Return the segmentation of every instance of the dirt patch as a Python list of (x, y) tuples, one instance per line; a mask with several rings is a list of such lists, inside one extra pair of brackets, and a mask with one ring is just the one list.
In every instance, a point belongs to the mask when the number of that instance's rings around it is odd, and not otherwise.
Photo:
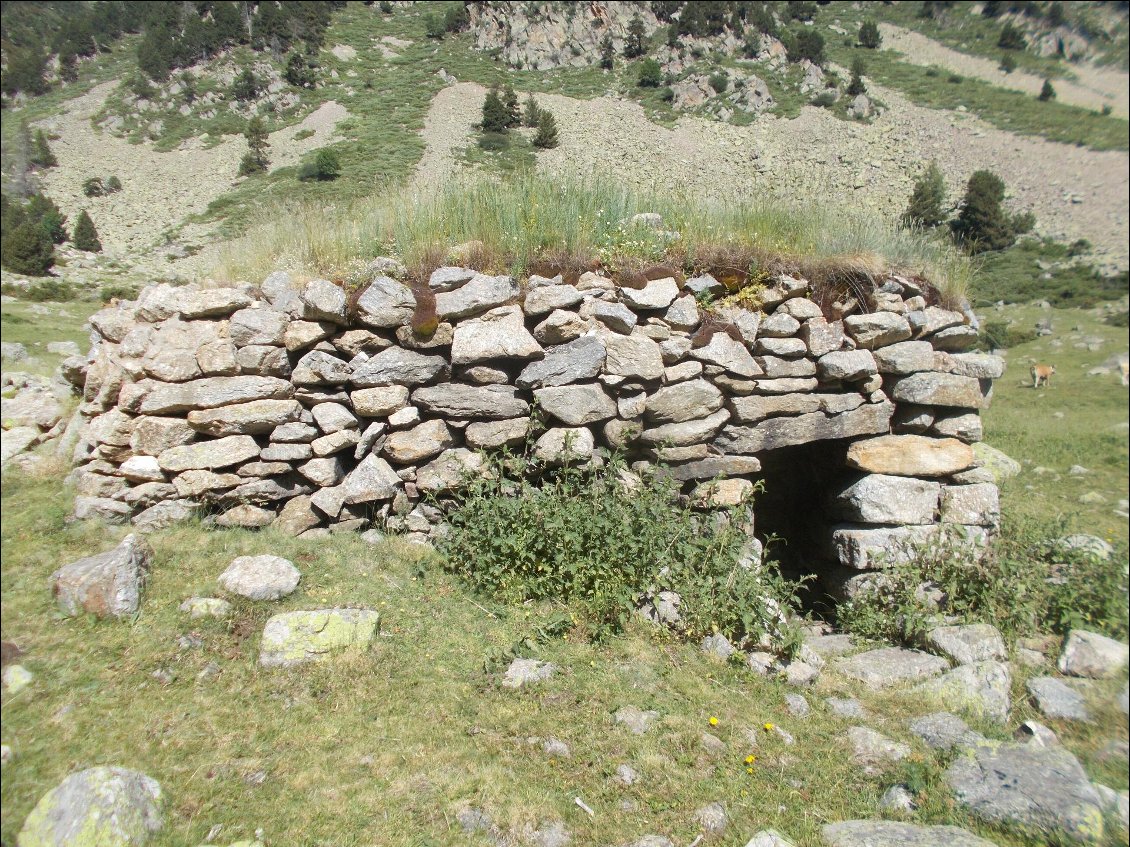
[[(764, 116), (748, 128), (690, 116), (682, 117), (672, 129), (652, 124), (638, 103), (606, 97), (585, 101), (554, 95), (538, 95), (539, 103), (555, 112), (561, 141), (559, 148), (538, 154), (538, 167), (542, 172), (594, 176), (630, 185), (690, 195), (754, 199), (764, 194), (787, 201), (821, 199), (894, 217), (903, 211), (915, 178), (930, 159), (936, 159), (946, 175), (951, 198), (957, 199), (972, 171), (988, 167), (1001, 175), (1009, 188), (1013, 207), (1035, 212), (1038, 233), (1064, 240), (1087, 239), (1094, 245), (1097, 259), (1110, 267), (1126, 268), (1130, 248), (1126, 198), (1130, 185), (1130, 160), (1125, 152), (1089, 150), (1000, 131), (973, 116), (916, 106), (895, 92), (874, 86), (875, 94), (891, 107), (872, 124), (843, 122), (821, 108), (806, 107), (795, 120)], [(456, 151), (474, 141), (473, 125), (479, 118), (485, 88), (462, 82), (439, 91), (426, 118), (422, 135), (428, 147), (413, 180), (420, 189), (444, 181), (458, 168)]]
[[(1017, 70), (1010, 73), (1003, 72), (996, 61), (959, 52), (921, 34), (885, 23), (880, 23), (884, 47), (901, 53), (904, 61), (923, 66), (935, 65), (952, 72), (976, 78), (997, 86), (1037, 96), (1040, 92), (1044, 81), (1043, 77)], [(1111, 67), (1096, 67), (1086, 63), (1071, 66), (1076, 80), (1058, 79), (1053, 82), (1059, 102), (1099, 111), (1104, 105), (1109, 105), (1114, 115), (1124, 118), (1130, 117), (1130, 75)]]

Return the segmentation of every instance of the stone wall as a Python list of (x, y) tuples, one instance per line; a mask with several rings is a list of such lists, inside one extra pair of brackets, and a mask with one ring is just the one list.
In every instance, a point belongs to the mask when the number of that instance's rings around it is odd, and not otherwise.
[(978, 337), (970, 317), (932, 305), (929, 287), (903, 278), (888, 279), (863, 305), (852, 299), (818, 304), (805, 280), (781, 275), (760, 293), (761, 312), (726, 307), (705, 314), (700, 304), (725, 293), (713, 277), (661, 278), (631, 289), (591, 271), (569, 285), (559, 278), (492, 276), (457, 267), (441, 267), (429, 277), (439, 326), (425, 339), (410, 328), (416, 300), (395, 261), (377, 260), (372, 281), (358, 297), (323, 279), (297, 285), (284, 273), (273, 273), (259, 288), (148, 287), (135, 302), (116, 304), (92, 316), (92, 353), (68, 368), (84, 391), (79, 415), (89, 421), (75, 450), (76, 517), (97, 516), (155, 529), (204, 509), (219, 526), (268, 526), (305, 536), (375, 527), (425, 540), (442, 526), (443, 494), (482, 466), (482, 450), (527, 450), (542, 468), (565, 461), (600, 461), (616, 449), (638, 463), (663, 462), (693, 500), (710, 508), (739, 502), (752, 488), (767, 452), (815, 442), (836, 443), (824, 490), (811, 491), (811, 523), (824, 537), (832, 589), (850, 591), (876, 567), (878, 550), (896, 557), (905, 542), (926, 538), (945, 523), (961, 524), (975, 541), (995, 530), (999, 517), (996, 489), (969, 447), (982, 436), (978, 410), (987, 404), (1002, 360), (968, 350)]

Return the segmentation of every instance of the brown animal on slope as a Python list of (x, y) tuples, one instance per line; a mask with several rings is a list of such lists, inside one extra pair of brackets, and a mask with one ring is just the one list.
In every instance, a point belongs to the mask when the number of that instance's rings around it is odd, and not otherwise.
[(728, 335), (736, 342), (743, 343), (743, 339), (737, 327), (731, 322), (715, 317), (707, 317), (698, 330), (691, 338), (692, 349), (699, 349), (708, 345), (718, 331)]
[(1039, 388), (1042, 384), (1046, 387), (1050, 387), (1050, 382), (1051, 376), (1055, 374), (1056, 370), (1054, 366), (1041, 364), (1034, 364), (1030, 370), (1033, 385), (1032, 388)]

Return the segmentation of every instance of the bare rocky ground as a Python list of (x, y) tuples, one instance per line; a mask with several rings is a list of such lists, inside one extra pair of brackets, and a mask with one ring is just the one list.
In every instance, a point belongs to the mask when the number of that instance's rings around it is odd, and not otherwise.
[[(540, 94), (539, 102), (554, 112), (560, 130), (561, 146), (538, 154), (538, 168), (544, 172), (590, 175), (628, 184), (696, 195), (741, 198), (771, 197), (792, 201), (814, 198), (893, 215), (901, 214), (915, 178), (929, 159), (936, 159), (947, 176), (951, 196), (958, 197), (967, 178), (975, 169), (990, 168), (1002, 176), (1009, 187), (1014, 207), (1035, 212), (1038, 233), (1064, 240), (1089, 239), (1101, 264), (1121, 268), (1127, 265), (1128, 214), (1126, 200), (1130, 178), (1130, 160), (1125, 152), (1100, 152), (1012, 134), (994, 128), (973, 116), (918, 107), (891, 90), (872, 87), (889, 108), (871, 124), (847, 123), (818, 108), (808, 107), (794, 120), (765, 116), (746, 128), (685, 115), (671, 129), (651, 123), (638, 103), (610, 97), (583, 100)], [(462, 83), (443, 89), (433, 103), (422, 131), (428, 147), (415, 178), (421, 187), (443, 179), (457, 168), (455, 152), (472, 143), (485, 89), (475, 83)]]
[[(214, 239), (210, 227), (184, 223), (188, 217), (205, 212), (209, 204), (241, 181), (235, 174), (246, 147), (242, 136), (227, 136), (221, 143), (208, 147), (198, 138), (169, 153), (155, 152), (148, 144), (135, 144), (93, 127), (91, 120), (118, 83), (108, 82), (69, 102), (60, 116), (39, 126), (60, 137), (51, 143), (60, 165), (43, 173), (46, 191), (72, 220), (81, 209), (87, 209), (95, 220), (106, 253), (132, 259), (160, 249), (164, 234), (177, 230), (178, 243), (199, 246)], [(329, 144), (338, 122), (348, 115), (346, 108), (329, 100), (301, 121), (270, 135), (272, 168), (297, 164), (306, 152)], [(81, 190), (85, 179), (117, 175), (124, 190), (105, 197), (86, 198)], [(190, 274), (202, 264), (194, 257), (175, 256), (177, 272)], [(298, 138), (306, 130), (313, 134)]]
[[(880, 23), (884, 47), (899, 52), (905, 61), (924, 66), (938, 66), (955, 73), (976, 78), (997, 86), (1033, 95), (1040, 93), (1044, 80), (1041, 76), (1020, 71), (1003, 72), (996, 61), (959, 52), (919, 33), (886, 23)], [(1054, 80), (1057, 99), (1068, 104), (1097, 110), (1108, 104), (1114, 115), (1124, 118), (1130, 116), (1130, 87), (1125, 73), (1113, 68), (1096, 66), (1082, 62), (1071, 67), (1075, 80), (1061, 79)]]

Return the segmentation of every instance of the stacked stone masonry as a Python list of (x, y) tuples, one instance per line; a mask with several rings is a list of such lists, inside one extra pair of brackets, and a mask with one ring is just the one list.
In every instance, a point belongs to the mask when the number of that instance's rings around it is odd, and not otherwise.
[(903, 278), (887, 279), (864, 309), (853, 300), (820, 306), (804, 280), (782, 275), (761, 293), (762, 312), (715, 307), (708, 324), (701, 304), (725, 293), (712, 277), (656, 279), (639, 288), (623, 288), (597, 273), (585, 273), (575, 285), (536, 276), (524, 280), (444, 266), (430, 276), (439, 326), (430, 338), (417, 337), (410, 326), (416, 300), (408, 285), (379, 274), (357, 298), (327, 280), (298, 283), (275, 272), (257, 288), (197, 288), (156, 285), (91, 317), (93, 350), (64, 369), (83, 390), (81, 437), (75, 451), (76, 517), (101, 517), (152, 530), (205, 510), (219, 526), (267, 527), (306, 537), (375, 526), (423, 540), (441, 530), (444, 495), (483, 466), (482, 451), (527, 449), (542, 466), (603, 460), (615, 450), (640, 463), (664, 463), (695, 503), (726, 506), (748, 493), (767, 452), (823, 440), (843, 444), (842, 464), (829, 469), (827, 492), (814, 492), (813, 520), (827, 520), (828, 576), (836, 592), (849, 595), (913, 542), (927, 539), (946, 524), (958, 525), (973, 543), (983, 541), (999, 526), (997, 489), (968, 446), (982, 437), (979, 410), (988, 404), (1002, 360), (970, 350), (978, 335), (968, 316), (930, 304), (927, 287)]

